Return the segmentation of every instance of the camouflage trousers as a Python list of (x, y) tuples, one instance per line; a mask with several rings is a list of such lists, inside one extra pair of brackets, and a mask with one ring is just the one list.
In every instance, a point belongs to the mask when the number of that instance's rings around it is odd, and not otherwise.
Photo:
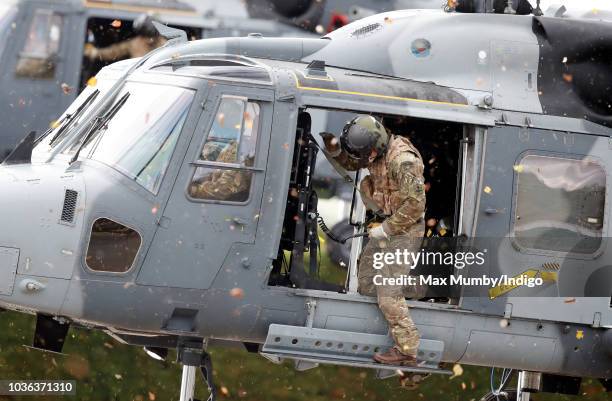
[(393, 253), (397, 250), (417, 253), (421, 248), (421, 244), (424, 227), (424, 223), (419, 223), (411, 227), (408, 233), (390, 238), (384, 241), (370, 240), (364, 248), (360, 258), (358, 271), (359, 293), (363, 295), (376, 296), (379, 307), (389, 325), (392, 337), (401, 352), (407, 355), (416, 355), (419, 342), (419, 333), (411, 317), (405, 298), (421, 298), (426, 290), (419, 286), (379, 285), (374, 284), (376, 275), (386, 278), (393, 278), (397, 279), (409, 274), (409, 266), (397, 263), (383, 263), (382, 268), (375, 269), (375, 259), (380, 262), (380, 258), (376, 258), (376, 253)]

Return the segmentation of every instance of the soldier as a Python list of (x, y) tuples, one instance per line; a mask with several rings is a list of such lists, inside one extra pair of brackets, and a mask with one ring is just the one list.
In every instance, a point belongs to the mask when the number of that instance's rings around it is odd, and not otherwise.
[(332, 133), (321, 133), (326, 149), (335, 160), (349, 171), (367, 167), (370, 173), (361, 183), (360, 191), (367, 206), (375, 205), (385, 217), (381, 224), (369, 229), (369, 241), (362, 253), (359, 263), (359, 292), (364, 295), (377, 296), (378, 304), (390, 327), (390, 331), (396, 345), (384, 353), (375, 353), (374, 358), (378, 363), (400, 365), (415, 365), (419, 338), (419, 333), (411, 318), (405, 299), (405, 295), (416, 297), (418, 288), (405, 288), (398, 286), (378, 286), (373, 283), (374, 275), (381, 274), (385, 277), (398, 277), (407, 273), (407, 266), (398, 264), (387, 264), (379, 272), (374, 267), (374, 254), (382, 249), (390, 250), (401, 248), (411, 252), (418, 252), (424, 231), (425, 194), (423, 172), (424, 168), (421, 155), (408, 138), (396, 135), (390, 135), (379, 121), (371, 116), (357, 116), (345, 126), (340, 138), (340, 146)]
[(137, 36), (101, 49), (89, 44), (85, 46), (84, 55), (92, 61), (98, 60), (108, 62), (112, 62), (124, 59), (141, 57), (153, 50), (166, 44), (166, 39), (160, 36), (157, 30), (153, 24), (153, 20), (149, 15), (143, 14), (136, 19), (133, 24), (133, 30)]
[[(247, 172), (231, 169), (216, 169), (209, 172), (201, 178), (191, 184), (190, 192), (191, 196), (199, 199), (233, 201), (246, 201), (250, 187), (251, 181), (251, 175)], [(221, 147), (211, 143), (204, 147), (202, 152), (204, 160), (212, 160), (225, 163), (235, 163), (237, 159), (238, 141), (232, 141), (221, 150)], [(252, 164), (251, 160), (247, 160), (245, 164)]]

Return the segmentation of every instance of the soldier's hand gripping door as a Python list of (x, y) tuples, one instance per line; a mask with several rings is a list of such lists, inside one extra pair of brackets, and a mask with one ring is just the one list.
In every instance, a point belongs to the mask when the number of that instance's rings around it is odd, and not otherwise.
[(144, 284), (201, 289), (209, 288), (227, 256), (237, 244), (250, 244), (255, 242), (262, 199), (273, 111), (273, 92), (265, 89), (216, 85), (210, 94), (178, 178), (162, 218), (152, 247), (147, 257), (146, 269), (141, 272), (138, 281)]

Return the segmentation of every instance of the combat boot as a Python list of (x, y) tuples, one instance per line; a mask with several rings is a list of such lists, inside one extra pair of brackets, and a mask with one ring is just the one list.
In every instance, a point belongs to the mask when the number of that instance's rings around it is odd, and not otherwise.
[(417, 361), (415, 356), (408, 355), (404, 354), (395, 346), (384, 353), (378, 353), (374, 354), (373, 359), (377, 362), (383, 364), (393, 365), (410, 366), (417, 366)]

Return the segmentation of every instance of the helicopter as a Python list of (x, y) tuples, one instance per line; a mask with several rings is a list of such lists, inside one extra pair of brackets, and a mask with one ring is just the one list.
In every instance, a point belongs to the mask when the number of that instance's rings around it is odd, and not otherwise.
[[(102, 330), (118, 341), (142, 347), (159, 359), (175, 348), (183, 370), (181, 400), (193, 400), (196, 370), (201, 370), (214, 400), (216, 395), (207, 345), (237, 343), (277, 364), (290, 359), (298, 371), (329, 364), (373, 369), (380, 378), (402, 375), (451, 374), (446, 363), (506, 368), (501, 385), (485, 397), (528, 400), (533, 392), (578, 393), (582, 377), (599, 378), (609, 392), (612, 373), (611, 252), (607, 246), (610, 210), (607, 182), (611, 136), (609, 53), (611, 27), (604, 21), (531, 15), (460, 13), (449, 10), (405, 10), (372, 15), (318, 38), (267, 38), (261, 35), (188, 41), (183, 31), (155, 24), (168, 43), (140, 59), (125, 60), (103, 68), (56, 123), (43, 135), (28, 134), (0, 166), (0, 218), (7, 229), (0, 231), (0, 308), (37, 315), (33, 347), (60, 353), (70, 326)], [(393, 132), (408, 135), (427, 161), (436, 151), (452, 154), (454, 170), (444, 175), (442, 185), (452, 191), (427, 193), (428, 217), (455, 221), (441, 244), (456, 261), (437, 271), (436, 281), (450, 283), (421, 298), (406, 300), (420, 333), (417, 367), (376, 364), (371, 355), (393, 344), (375, 298), (358, 293), (357, 268), (369, 214), (355, 188), (351, 213), (351, 254), (345, 283), (328, 282), (320, 277), (317, 198), (311, 179), (317, 158), (327, 156), (312, 131), (320, 111), (342, 115), (371, 114), (397, 123)], [(486, 255), (485, 267), (458, 265), (457, 257), (474, 249)], [(483, 274), (511, 283), (476, 284)], [(518, 371), (518, 388), (506, 388), (511, 371)], [(361, 171), (345, 178), (358, 183), (367, 172)], [(226, 184), (210, 190), (210, 183), (223, 177)], [(444, 140), (442, 151), (431, 141)], [(458, 274), (467, 280), (453, 284)], [(519, 284), (541, 280), (541, 285)]]
[(74, 100), (90, 78), (111, 61), (91, 60), (83, 56), (86, 45), (102, 48), (127, 40), (134, 36), (133, 24), (141, 15), (148, 15), (160, 22), (185, 31), (189, 39), (217, 37), (242, 36), (254, 31), (276, 36), (307, 36), (311, 34), (295, 26), (275, 21), (252, 18), (226, 16), (204, 15), (190, 5), (181, 1), (129, 0), (125, 1), (89, 0), (4, 0), (0, 6), (0, 53), (3, 61), (0, 65), (0, 85), (3, 89), (0, 95), (0, 115), (5, 123), (0, 141), (0, 160), (3, 160), (25, 133), (31, 131), (45, 131)]

